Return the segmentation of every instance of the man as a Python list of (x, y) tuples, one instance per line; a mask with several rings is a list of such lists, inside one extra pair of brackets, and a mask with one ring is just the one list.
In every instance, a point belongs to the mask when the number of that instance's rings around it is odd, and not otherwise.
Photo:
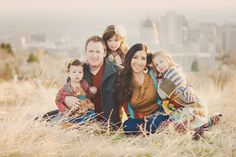
[[(94, 103), (95, 107), (95, 111), (99, 116), (96, 118), (100, 121), (103, 121), (108, 122), (108, 121), (116, 126), (120, 126), (119, 108), (115, 101), (113, 96), (113, 92), (114, 88), (113, 87), (117, 76), (118, 68), (117, 66), (111, 63), (106, 59), (105, 60), (106, 54), (106, 47), (105, 43), (101, 37), (97, 36), (91, 36), (86, 42), (85, 48), (86, 54), (87, 63), (88, 63), (84, 70), (84, 79), (88, 81), (91, 85), (96, 87), (97, 91), (92, 101)], [(66, 96), (64, 100), (65, 105), (71, 108), (77, 107), (80, 103), (78, 99), (74, 97), (70, 96)]]

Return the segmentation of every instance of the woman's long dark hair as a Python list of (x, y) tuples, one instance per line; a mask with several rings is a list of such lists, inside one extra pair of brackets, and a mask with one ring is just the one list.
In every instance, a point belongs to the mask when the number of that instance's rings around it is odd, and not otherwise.
[(145, 51), (147, 55), (147, 61), (146, 65), (148, 65), (151, 61), (150, 54), (148, 49), (146, 45), (139, 43), (137, 43), (130, 48), (127, 53), (124, 62), (124, 70), (123, 68), (117, 78), (115, 85), (115, 94), (116, 100), (120, 103), (127, 100), (130, 100), (132, 95), (132, 86), (131, 88), (132, 83), (131, 82), (132, 78), (132, 74), (131, 61), (135, 54), (139, 51)]

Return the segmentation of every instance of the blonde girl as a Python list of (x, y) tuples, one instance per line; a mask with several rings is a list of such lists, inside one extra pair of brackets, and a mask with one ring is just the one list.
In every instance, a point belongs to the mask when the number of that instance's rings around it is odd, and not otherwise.
[(213, 124), (213, 125), (217, 123), (221, 114), (217, 114), (209, 119), (208, 117), (207, 108), (200, 100), (192, 90), (192, 94), (194, 98), (192, 102), (187, 101), (188, 97), (185, 92), (187, 88), (186, 80), (183, 72), (181, 67), (175, 63), (170, 54), (166, 50), (162, 50), (157, 52), (153, 53), (152, 58), (152, 62), (154, 69), (157, 74), (157, 80), (159, 84), (158, 93), (163, 102), (163, 108), (166, 114), (170, 115), (170, 119), (176, 122), (184, 123), (188, 123), (191, 129), (197, 129), (203, 127), (208, 127)]

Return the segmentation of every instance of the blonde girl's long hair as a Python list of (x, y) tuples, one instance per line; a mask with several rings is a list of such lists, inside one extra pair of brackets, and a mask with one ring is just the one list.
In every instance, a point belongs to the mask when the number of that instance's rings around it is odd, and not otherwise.
[[(118, 53), (121, 57), (123, 61), (126, 53), (127, 53), (128, 49), (128, 47), (126, 41), (126, 33), (123, 33), (125, 30), (120, 31), (120, 27), (116, 25), (111, 25), (109, 26), (105, 29), (105, 30), (103, 34), (103, 39), (106, 44), (107, 48), (107, 56), (111, 54), (111, 50), (109, 48), (107, 44), (107, 41), (115, 35), (117, 38), (117, 39), (121, 41), (120, 47), (118, 49)], [(122, 29), (124, 29), (123, 26)]]
[(153, 59), (156, 57), (162, 57), (166, 59), (167, 59), (168, 63), (169, 61), (170, 69), (171, 67), (180, 66), (177, 64), (176, 63), (171, 56), (166, 50), (160, 50), (158, 51), (157, 51), (153, 53), (152, 54), (152, 61), (153, 69), (156, 73), (157, 74), (157, 78), (162, 78), (163, 76), (163, 74), (158, 72), (154, 64), (153, 63)]
[(166, 50), (161, 50), (154, 52), (152, 55), (152, 60), (156, 57), (162, 57), (168, 60), (170, 67), (179, 66), (173, 59), (171, 55), (170, 56), (170, 52), (169, 54)]

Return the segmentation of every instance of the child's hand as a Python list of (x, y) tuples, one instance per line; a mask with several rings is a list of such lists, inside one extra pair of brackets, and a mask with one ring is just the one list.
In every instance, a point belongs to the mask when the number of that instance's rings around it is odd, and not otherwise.
[(108, 60), (111, 62), (114, 62), (115, 61), (115, 57), (111, 54), (108, 56)]
[(115, 58), (116, 64), (121, 65), (122, 65), (122, 61), (120, 56), (118, 55), (116, 55)]
[(95, 86), (91, 86), (93, 87), (89, 87), (91, 88), (89, 89), (91, 94), (95, 95), (97, 92), (97, 88)]

